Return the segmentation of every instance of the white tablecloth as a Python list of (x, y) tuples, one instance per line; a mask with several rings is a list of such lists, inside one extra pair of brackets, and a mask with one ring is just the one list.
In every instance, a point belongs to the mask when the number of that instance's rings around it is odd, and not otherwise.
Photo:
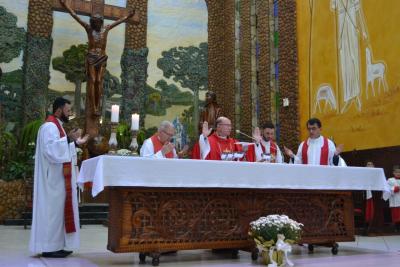
[(385, 199), (390, 193), (383, 170), (379, 168), (319, 166), (284, 164), (276, 164), (245, 162), (208, 161), (184, 159), (154, 159), (134, 157), (112, 156), (105, 155), (86, 160), (82, 164), (77, 183), (93, 182), (92, 195), (95, 196), (103, 190), (105, 186), (165, 187), (188, 188), (238, 188), (261, 189), (304, 189), (327, 190), (371, 190), (382, 191)]

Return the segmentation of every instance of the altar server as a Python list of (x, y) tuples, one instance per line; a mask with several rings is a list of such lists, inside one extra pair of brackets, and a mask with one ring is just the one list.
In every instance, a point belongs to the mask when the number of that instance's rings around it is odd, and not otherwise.
[(393, 167), (393, 173), (394, 177), (388, 179), (387, 181), (390, 188), (391, 194), (389, 200), (389, 204), (391, 211), (392, 221), (395, 227), (396, 232), (400, 232), (400, 166), (397, 165)]

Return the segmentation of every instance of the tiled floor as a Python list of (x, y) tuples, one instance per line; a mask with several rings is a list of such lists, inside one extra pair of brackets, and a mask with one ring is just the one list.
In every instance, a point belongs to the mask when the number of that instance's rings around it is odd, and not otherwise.
[[(107, 228), (98, 225), (94, 226), (84, 226), (81, 231), (81, 249), (73, 253), (70, 257), (63, 259), (48, 259), (36, 257), (30, 257), (28, 252), (29, 230), (25, 230), (19, 226), (0, 226), (0, 267), (11, 267), (43, 267), (47, 266), (62, 267), (83, 267), (106, 266), (139, 266), (138, 253), (115, 254), (106, 250), (107, 236)], [(296, 245), (290, 257), (297, 266), (324, 267), (343, 267), (350, 266), (354, 267), (361, 266), (365, 267), (374, 266), (396, 267), (400, 266), (400, 236), (369, 237), (357, 236), (355, 242), (340, 243), (339, 254), (335, 256), (332, 255), (329, 248), (321, 247), (316, 247), (313, 254), (309, 254), (306, 246), (302, 247)], [(164, 267), (181, 266), (210, 266), (217, 267), (240, 266), (262, 266), (260, 262), (253, 263), (249, 253), (240, 251), (239, 258), (234, 260), (227, 255), (214, 254), (207, 250), (190, 250), (177, 252), (179, 253), (162, 256), (160, 266)], [(147, 264), (142, 266), (151, 266), (151, 260), (147, 259)]]

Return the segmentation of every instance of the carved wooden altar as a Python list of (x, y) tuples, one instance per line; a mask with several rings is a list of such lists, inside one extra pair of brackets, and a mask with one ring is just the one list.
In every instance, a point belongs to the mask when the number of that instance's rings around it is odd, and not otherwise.
[[(353, 206), (351, 192), (343, 191), (256, 189), (208, 189), (186, 188), (154, 188), (132, 187), (110, 187), (110, 209), (109, 218), (108, 249), (113, 252), (139, 252), (141, 262), (145, 261), (145, 255), (153, 256), (153, 265), (158, 265), (161, 252), (171, 250), (232, 248), (230, 249), (252, 251), (252, 258), (257, 260), (257, 252), (252, 241), (248, 235), (249, 222), (263, 216), (271, 214), (286, 214), (291, 218), (304, 224), (304, 231), (301, 242), (309, 244), (319, 244), (332, 245), (332, 253), (337, 254), (337, 241), (354, 241)], [(311, 251), (313, 246), (308, 246)]]

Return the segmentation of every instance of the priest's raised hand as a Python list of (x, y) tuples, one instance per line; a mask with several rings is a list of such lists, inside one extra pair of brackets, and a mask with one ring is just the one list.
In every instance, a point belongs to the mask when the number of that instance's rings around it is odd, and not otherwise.
[(205, 121), (203, 123), (202, 129), (202, 133), (203, 137), (208, 137), (211, 133), (213, 129), (208, 127), (208, 123), (209, 122)]

